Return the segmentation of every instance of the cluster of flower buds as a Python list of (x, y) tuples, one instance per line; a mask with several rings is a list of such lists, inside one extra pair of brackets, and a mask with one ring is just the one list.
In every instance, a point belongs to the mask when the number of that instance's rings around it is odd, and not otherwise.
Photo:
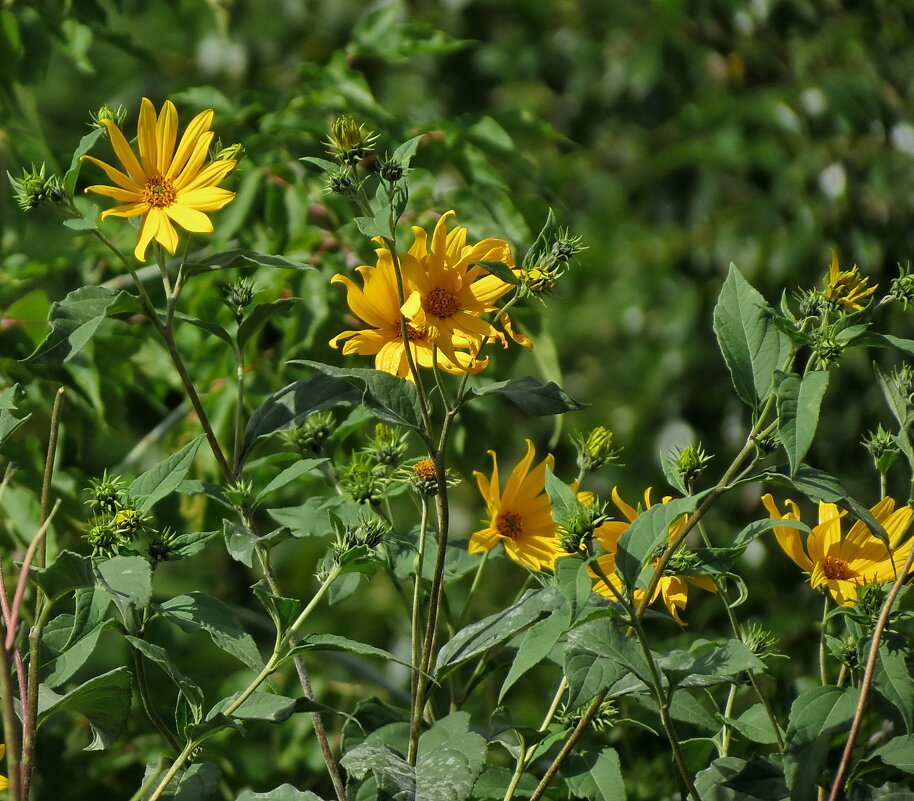
[(66, 199), (66, 192), (60, 178), (56, 174), (46, 175), (46, 168), (43, 163), (37, 170), (33, 164), (30, 171), (23, 169), (23, 174), (21, 178), (14, 178), (9, 172), (7, 174), (18, 204), (22, 210), (27, 211), (43, 205), (55, 205), (63, 203)]
[(582, 237), (572, 235), (568, 229), (559, 229), (556, 224), (554, 214), (550, 211), (545, 225), (523, 259), (521, 273), (522, 290), (528, 295), (539, 296), (550, 294), (559, 280), (567, 271), (573, 258), (586, 248), (582, 243)]
[(339, 478), (339, 485), (344, 494), (358, 504), (378, 505), (389, 483), (385, 469), (380, 468), (368, 454), (363, 452), (354, 453), (349, 463), (341, 470)]
[(223, 296), (222, 301), (232, 312), (238, 324), (242, 322), (244, 315), (244, 309), (252, 303), (256, 293), (255, 285), (252, 279), (242, 277), (230, 282), (222, 284), (220, 288)]
[(318, 566), (316, 573), (317, 580), (324, 581), (329, 575), (332, 567), (356, 564), (366, 565), (377, 562), (376, 550), (388, 540), (392, 532), (390, 524), (380, 516), (372, 514), (361, 515), (355, 525), (348, 525), (331, 513), (330, 520), (335, 535), (327, 553)]
[(557, 532), (562, 550), (569, 554), (589, 555), (592, 551), (592, 543), (595, 530), (611, 517), (606, 511), (606, 504), (595, 500), (588, 504), (579, 501), (576, 506), (556, 515)]
[(87, 490), (91, 496), (86, 502), (93, 511), (93, 517), (86, 530), (84, 537), (93, 549), (93, 554), (99, 556), (111, 556), (118, 555), (122, 548), (129, 548), (143, 534), (149, 519), (138, 509), (138, 505), (128, 494), (120, 477), (110, 476), (106, 471), (100, 479), (90, 479), (90, 485)]
[(877, 622), (888, 594), (888, 585), (871, 581), (862, 585), (858, 590), (856, 602), (854, 606), (855, 616), (868, 630), (872, 631)]
[[(600, 734), (604, 734), (615, 725), (619, 717), (619, 711), (613, 699), (607, 698), (600, 705), (598, 710), (591, 720), (591, 727)], [(589, 706), (589, 703), (572, 708), (563, 704), (556, 713), (556, 720), (567, 728), (574, 728), (580, 722)]]
[(867, 449), (871, 456), (878, 472), (884, 476), (901, 453), (896, 437), (879, 424), (876, 429), (871, 431), (861, 440), (861, 444)]
[(577, 433), (570, 436), (577, 451), (577, 465), (582, 472), (589, 473), (598, 470), (607, 464), (617, 461), (622, 451), (613, 447), (613, 432), (602, 426), (598, 426), (585, 435), (581, 433)]
[(234, 143), (230, 145), (224, 146), (221, 140), (218, 138), (210, 150), (210, 160), (213, 162), (234, 160), (236, 163), (242, 161), (246, 155), (246, 151), (243, 145), (239, 143)]
[(286, 440), (296, 447), (303, 456), (311, 457), (325, 455), (325, 448), (327, 441), (336, 429), (336, 421), (332, 412), (327, 411), (313, 413), (307, 417), (300, 427), (285, 433)]

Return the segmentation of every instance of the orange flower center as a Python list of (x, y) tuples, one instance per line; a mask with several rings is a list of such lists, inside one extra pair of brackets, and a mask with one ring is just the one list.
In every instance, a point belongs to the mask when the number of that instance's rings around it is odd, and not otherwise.
[(167, 178), (162, 176), (154, 176), (147, 179), (143, 192), (143, 201), (151, 206), (160, 208), (170, 206), (176, 199), (176, 192), (171, 181)]
[(513, 512), (502, 512), (497, 517), (495, 522), (496, 528), (501, 535), (511, 539), (515, 539), (522, 534), (524, 530), (522, 517), (518, 514)]
[(822, 563), (822, 568), (825, 575), (828, 579), (832, 579), (845, 580), (850, 578), (854, 575), (844, 560), (831, 557), (826, 557)]
[(437, 475), (434, 461), (430, 458), (426, 458), (413, 465), (412, 470), (415, 476), (423, 480), (428, 481), (435, 480)]
[(449, 290), (441, 288), (435, 288), (426, 295), (423, 306), (426, 312), (441, 318), (447, 318), (452, 316), (461, 308), (456, 295)]
[[(424, 339), (424, 334), (409, 324), (406, 325), (408, 341), (412, 342)], [(402, 335), (399, 321), (395, 322), (396, 332), (396, 338), (402, 338)]]

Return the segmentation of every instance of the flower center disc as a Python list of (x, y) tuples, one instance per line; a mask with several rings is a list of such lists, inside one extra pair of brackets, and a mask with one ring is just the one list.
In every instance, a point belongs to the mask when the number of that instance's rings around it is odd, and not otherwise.
[(435, 288), (428, 293), (423, 304), (426, 312), (438, 317), (445, 318), (452, 316), (458, 311), (460, 307), (457, 298), (454, 293), (448, 290), (440, 288)]
[(170, 180), (162, 176), (154, 176), (147, 179), (143, 192), (143, 201), (154, 207), (166, 207), (174, 203), (176, 196), (176, 192)]
[(414, 475), (423, 480), (430, 481), (434, 480), (437, 474), (434, 460), (427, 458), (415, 463), (412, 468)]
[(844, 560), (831, 557), (826, 557), (822, 563), (822, 568), (825, 575), (828, 579), (832, 579), (845, 580), (851, 578), (853, 574)]
[(501, 535), (511, 539), (515, 539), (523, 533), (523, 520), (519, 514), (512, 512), (503, 512), (498, 515), (496, 519), (496, 528)]

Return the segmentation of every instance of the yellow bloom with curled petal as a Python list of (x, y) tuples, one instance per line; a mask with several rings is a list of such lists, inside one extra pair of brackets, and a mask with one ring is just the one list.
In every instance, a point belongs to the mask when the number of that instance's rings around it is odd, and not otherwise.
[(832, 260), (828, 276), (825, 279), (825, 297), (840, 308), (849, 311), (863, 310), (861, 301), (869, 297), (875, 292), (877, 285), (867, 287), (868, 278), (860, 274), (859, 269), (856, 264), (851, 270), (840, 270), (837, 253), (832, 250)]
[[(862, 521), (855, 521), (846, 536), (842, 535), (841, 518), (847, 513), (832, 503), (818, 502), (818, 524), (811, 531), (804, 544), (797, 529), (782, 526), (773, 528), (776, 538), (787, 555), (802, 569), (810, 574), (810, 583), (813, 588), (822, 587), (829, 591), (838, 605), (847, 606), (856, 602), (859, 587), (869, 582), (884, 583), (894, 581), (914, 545), (914, 539), (901, 540), (914, 509), (908, 506), (896, 507), (893, 498), (885, 497), (869, 511), (885, 530), (888, 536), (888, 545), (874, 535)], [(762, 500), (770, 516), (775, 519), (800, 520), (799, 509), (794, 501), (786, 499), (788, 510), (782, 513), (771, 495), (766, 493)]]
[[(496, 311), (495, 302), (512, 290), (513, 286), (474, 263), (482, 261), (500, 261), (512, 268), (514, 264), (510, 247), (504, 239), (488, 238), (471, 245), (467, 244), (467, 228), (459, 225), (447, 232), (447, 221), (456, 213), (452, 210), (442, 215), (434, 229), (429, 247), (428, 236), (422, 228), (414, 227), (415, 242), (408, 252), (401, 257), (404, 273), (410, 273), (401, 313), (417, 328), (426, 332), (430, 340), (454, 362), (454, 342), (466, 341), (477, 351), (485, 338), (492, 338), (507, 346), (507, 339), (491, 324), (481, 319), (483, 314)], [(514, 331), (506, 314), (501, 319), (510, 338), (527, 347), (532, 345), (528, 338)]]
[[(613, 502), (628, 521), (608, 521), (595, 530), (594, 539), (606, 551), (605, 555), (598, 557), (597, 562), (601, 573), (607, 577), (615, 590), (610, 589), (598, 574), (592, 571), (593, 577), (597, 579), (593, 588), (595, 592), (612, 599), (624, 592), (622, 580), (617, 574), (615, 561), (619, 538), (640, 513), (624, 501), (615, 486), (612, 491)], [(665, 575), (661, 577), (650, 600), (652, 604), (659, 596), (674, 619), (681, 625), (686, 625), (679, 614), (687, 605), (689, 584), (710, 592), (716, 592), (716, 587), (712, 578), (707, 575)], [(668, 540), (675, 539), (689, 515), (682, 515), (668, 527)], [(651, 509), (651, 487), (644, 491), (644, 510)], [(640, 590), (635, 590), (634, 600), (637, 604), (645, 594)], [(662, 499), (663, 504), (669, 502), (672, 498), (668, 496)], [(659, 560), (659, 556), (653, 560), (655, 565)]]
[(496, 453), (490, 450), (493, 464), (491, 479), (474, 470), (480, 492), (486, 503), (489, 515), (488, 525), (471, 536), (468, 551), (472, 554), (492, 550), (500, 541), (511, 559), (536, 571), (552, 569), (556, 559), (564, 553), (560, 549), (550, 500), (545, 491), (546, 467), (552, 468), (554, 460), (550, 453), (537, 466), (532, 468), (535, 451), (532, 441), (526, 439), (527, 449), (526, 456), (513, 468), (503, 491), (501, 487)]
[(179, 241), (173, 222), (192, 233), (209, 233), (214, 228), (206, 213), (220, 209), (234, 198), (234, 193), (217, 186), (238, 163), (232, 158), (205, 164), (213, 134), (210, 128), (214, 114), (213, 110), (205, 110), (193, 118), (178, 143), (178, 116), (174, 105), (167, 100), (158, 115), (149, 99), (143, 97), (138, 124), (138, 158), (116, 124), (111, 119), (103, 118), (99, 121), (106, 128), (115, 152), (125, 171), (121, 171), (92, 156), (81, 157), (100, 166), (116, 186), (90, 185), (86, 190), (122, 201), (120, 205), (103, 211), (100, 217), (142, 217), (139, 235), (134, 254), (139, 261), (145, 261), (146, 250), (153, 239), (158, 242), (173, 255)]
[[(340, 274), (333, 276), (330, 283), (341, 283), (347, 288), (347, 304), (355, 314), (372, 328), (344, 331), (330, 341), (331, 347), (338, 347), (341, 341), (347, 340), (343, 346), (343, 354), (375, 355), (375, 368), (413, 381), (403, 341), (401, 323), (400, 300), (391, 253), (387, 248), (381, 247), (376, 250), (378, 259), (375, 266), (364, 265), (357, 268), (363, 284), (361, 289), (349, 278)], [(406, 327), (410, 350), (417, 367), (430, 368), (436, 363), (439, 368), (451, 374), (477, 373), (486, 366), (488, 360), (475, 358), (466, 351), (470, 343), (460, 339), (453, 340), (447, 356), (441, 347), (436, 352), (427, 330), (416, 323), (409, 322)], [(414, 262), (401, 266), (404, 283), (411, 281), (413, 272), (417, 267)]]

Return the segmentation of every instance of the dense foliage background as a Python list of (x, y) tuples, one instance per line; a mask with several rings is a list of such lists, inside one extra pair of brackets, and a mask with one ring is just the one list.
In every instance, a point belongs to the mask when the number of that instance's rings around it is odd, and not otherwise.
[[(62, 173), (94, 109), (124, 104), (132, 130), (140, 97), (175, 100), (184, 122), (198, 109), (213, 108), (222, 142), (243, 142), (248, 155), (233, 181), (237, 199), (217, 216), (213, 242), (306, 260), (318, 270), (308, 274), (261, 271), (255, 276), (262, 298), (302, 297), (293, 313), (269, 325), (252, 364), (251, 398), (261, 398), (299, 376), (284, 363), (295, 358), (341, 359), (325, 343), (349, 322), (329, 276), (374, 260), (342, 200), (324, 192), (323, 178), (298, 159), (323, 153), (328, 121), (337, 113), (352, 113), (392, 143), (429, 131), (416, 159), (415, 205), (440, 211), (453, 207), (474, 236), (502, 235), (524, 252), (550, 207), (589, 246), (541, 315), (520, 313), (538, 343), (532, 355), (500, 355), (505, 373), (553, 378), (591, 408), (563, 420), (571, 431), (605, 423), (624, 448), (624, 468), (610, 468), (594, 489), (620, 483), (630, 498), (663, 482), (658, 453), (700, 438), (723, 466), (745, 421), (710, 333), (712, 306), (731, 260), (774, 302), (781, 292), (820, 285), (833, 249), (884, 287), (911, 254), (914, 211), (914, 9), (890, 0), (848, 3), (802, 0), (654, 0), (457, 0), (367, 4), (356, 0), (147, 3), (136, 0), (0, 1), (0, 169), (16, 175), (35, 162)], [(60, 384), (68, 388), (58, 482), (70, 498), (56, 535), (74, 547), (86, 517), (77, 492), (104, 469), (134, 474), (196, 434), (162, 350), (124, 324), (109, 324), (78, 360), (58, 368), (26, 367), (20, 363), (44, 337), (49, 304), (83, 283), (126, 287), (120, 268), (94, 241), (63, 228), (49, 209), (21, 213), (7, 188), (0, 193), (0, 389), (18, 381), (27, 393), (19, 408), (33, 414), (9, 455), (20, 471), (3, 496), (1, 535), (9, 547), (32, 535), (51, 397)], [(877, 482), (859, 437), (887, 417), (865, 361), (851, 359), (833, 378), (821, 425), (839, 435), (817, 443), (809, 462), (840, 475), (858, 497), (875, 503)], [(42, 798), (84, 799), (72, 765), (88, 765), (88, 786), (109, 786), (111, 799), (132, 793), (143, 760), (121, 754), (81, 760), (81, 742), (63, 727), (47, 730), (38, 763), (62, 766), (43, 773)], [(322, 775), (304, 715), (296, 737), (277, 750), (266, 725), (237, 750), (226, 743), (223, 769), (258, 786)], [(502, 407), (490, 417), (476, 415), (460, 451), (459, 470), (484, 469), (486, 447), (517, 456), (525, 434), (556, 450), (558, 474), (574, 477), (573, 451), (551, 422), (525, 420)], [(316, 625), (361, 639), (390, 642), (390, 588), (373, 581), (348, 600), (323, 610)], [(182, 342), (211, 373), (202, 380), (217, 425), (230, 427), (232, 362), (220, 341), (183, 329)], [(775, 595), (807, 604), (810, 592), (784, 556), (761, 544), (754, 550), (753, 610)], [(198, 587), (230, 600), (252, 582), (240, 564), (211, 553), (207, 559), (163, 567), (165, 587), (172, 567), (176, 593), (191, 564)], [(329, 699), (395, 690), (386, 677), (349, 660), (322, 676), (319, 691)], [(299, 542), (280, 553), (279, 566), (286, 585), (305, 587), (320, 547)], [(187, 293), (192, 312), (225, 317), (216, 280), (201, 276)], [(239, 680), (205, 649), (186, 655), (216, 688)], [(475, 489), (465, 484), (454, 537), (468, 537), (481, 513)], [(214, 512), (190, 499), (171, 512), (206, 529), (219, 525)], [(899, 336), (914, 336), (912, 318), (896, 305), (891, 324)], [(769, 619), (788, 645), (802, 622)], [(696, 605), (688, 620), (698, 629), (719, 612)], [(136, 236), (126, 224), (109, 230), (125, 244)], [(750, 487), (739, 502), (754, 510), (759, 492)], [(514, 594), (499, 587), (493, 571), (493, 599)]]

